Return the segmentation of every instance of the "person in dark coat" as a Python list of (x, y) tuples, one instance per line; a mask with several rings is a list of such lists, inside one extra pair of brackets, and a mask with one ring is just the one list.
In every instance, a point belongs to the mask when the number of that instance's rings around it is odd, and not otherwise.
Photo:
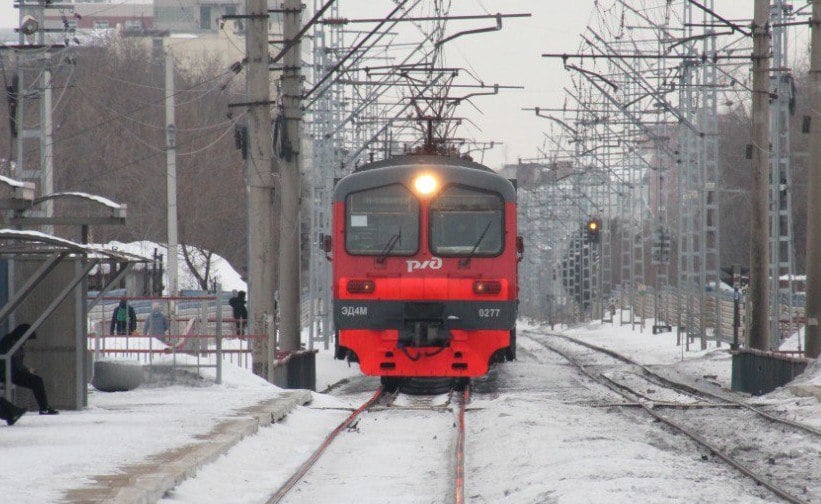
[(26, 413), (26, 409), (18, 407), (4, 398), (0, 397), (0, 419), (5, 420), (8, 426), (14, 425), (14, 424), (22, 415)]
[(245, 333), (245, 326), (247, 322), (248, 313), (247, 311), (245, 295), (246, 296), (245, 291), (232, 291), (235, 295), (229, 299), (229, 305), (231, 306), (236, 325), (236, 334), (241, 335)]
[(110, 333), (119, 335), (134, 334), (137, 328), (137, 320), (134, 308), (127, 303), (126, 299), (121, 299), (117, 308), (113, 311), (110, 326)]
[[(55, 415), (60, 412), (49, 406), (48, 402), (43, 379), (31, 369), (25, 366), (24, 362), (25, 354), (25, 343), (12, 355), (11, 362), (11, 375), (12, 383), (18, 386), (31, 389), (38, 404), (40, 415)], [(0, 343), (0, 354), (7, 354), (31, 326), (28, 324), (20, 324), (10, 333), (5, 336)], [(0, 363), (0, 381), (5, 381), (5, 374), (4, 363)], [(36, 339), (36, 333), (32, 333), (29, 337), (29, 340)]]

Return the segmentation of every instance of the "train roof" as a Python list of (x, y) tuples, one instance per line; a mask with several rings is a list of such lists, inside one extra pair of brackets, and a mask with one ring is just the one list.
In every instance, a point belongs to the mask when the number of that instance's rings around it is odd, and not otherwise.
[(395, 183), (400, 183), (411, 189), (412, 181), (421, 169), (434, 170), (444, 184), (457, 184), (500, 193), (505, 201), (516, 202), (516, 191), (512, 183), (501, 175), (481, 164), (468, 160), (454, 157), (425, 155), (398, 156), (397, 157), (364, 165), (351, 174), (341, 179), (334, 190), (334, 201), (343, 201), (348, 194), (367, 189)]
[(391, 166), (402, 166), (420, 164), (430, 165), (435, 164), (466, 167), (494, 173), (496, 173), (491, 169), (483, 165), (472, 160), (449, 156), (429, 155), (402, 155), (366, 164), (356, 168), (353, 173)]

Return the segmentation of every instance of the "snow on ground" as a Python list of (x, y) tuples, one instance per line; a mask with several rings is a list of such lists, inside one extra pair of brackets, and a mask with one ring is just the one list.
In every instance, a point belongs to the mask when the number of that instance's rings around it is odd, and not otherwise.
[[(203, 368), (198, 376), (178, 371), (174, 376), (154, 376), (155, 385), (147, 384), (131, 392), (107, 393), (89, 389), (89, 407), (81, 411), (62, 411), (56, 416), (41, 416), (31, 412), (25, 415), (12, 427), (0, 426), (0, 501), (18, 504), (57, 502), (65, 491), (92, 483), (90, 476), (117, 472), (118, 468), (141, 462), (149, 456), (172, 448), (198, 442), (197, 436), (210, 432), (214, 425), (235, 415), (237, 411), (277, 396), (281, 390), (241, 368), (226, 363), (223, 367), (223, 385), (214, 384), (215, 369)], [(301, 427), (311, 432), (325, 425), (318, 421)], [(176, 361), (194, 363), (195, 359), (178, 354)], [(330, 354), (321, 353), (319, 363), (330, 360)], [(352, 367), (349, 374), (358, 374), (358, 368)], [(317, 375), (320, 381), (324, 374), (321, 368)], [(336, 371), (333, 379), (337, 380), (341, 373)]]
[[(813, 395), (821, 401), (821, 360), (817, 359), (815, 363), (811, 364), (802, 376), (799, 377), (790, 384), (790, 389), (794, 394), (804, 396)], [(780, 347), (781, 350), (793, 351), (802, 349), (805, 336), (805, 326), (783, 342)]]
[(701, 350), (700, 340), (695, 339), (690, 342), (688, 351), (682, 335), (682, 345), (677, 345), (676, 331), (652, 335), (652, 321), (646, 321), (643, 329), (637, 324), (634, 331), (629, 323), (622, 325), (618, 323), (619, 315), (617, 311), (614, 324), (604, 323), (598, 321), (564, 330), (563, 333), (597, 345), (617, 351), (645, 365), (660, 365), (671, 366), (684, 375), (691, 377), (695, 382), (711, 381), (719, 383), (726, 388), (730, 388), (731, 378), (731, 357), (727, 343), (718, 348), (714, 341), (705, 341), (706, 349)]
[[(605, 391), (591, 390), (572, 369), (526, 336), (526, 332), (547, 333), (550, 328), (524, 322), (519, 324), (520, 361), (499, 366), (495, 379), (507, 387), (494, 394), (477, 394), (468, 417), (467, 493), (471, 503), (550, 503), (605, 502), (609, 503), (702, 502), (742, 503), (765, 502), (754, 486), (719, 464), (706, 460), (689, 442), (663, 433), (655, 424), (621, 409), (589, 406), (607, 396)], [(213, 369), (202, 369), (202, 377), (176, 376), (127, 393), (90, 392), (88, 409), (47, 416), (27, 414), (13, 427), (0, 426), (0, 501), (26, 504), (58, 501), (66, 490), (82, 487), (94, 475), (115, 473), (119, 468), (144, 461), (149, 455), (191, 443), (238, 410), (276, 396), (281, 391), (237, 367), (225, 365), (222, 385), (213, 384)], [(443, 490), (437, 482), (433, 492), (413, 488), (420, 480), (441, 481), (447, 468), (440, 463), (453, 446), (448, 413), (393, 411), (391, 417), (366, 414), (355, 432), (346, 432), (289, 502), (435, 502)], [(324, 436), (367, 396), (364, 392), (336, 397), (317, 393), (309, 406), (297, 408), (282, 422), (247, 439), (166, 497), (169, 502), (263, 502), (272, 490), (319, 445)], [(665, 366), (686, 381), (730, 386), (730, 358), (727, 347), (700, 349), (698, 340), (686, 351), (675, 344), (676, 334), (652, 335), (648, 325), (642, 333), (625, 326), (596, 323), (561, 330), (568, 334), (624, 353), (647, 365)], [(785, 388), (760, 399), (795, 419), (818, 425), (821, 420), (821, 405), (815, 397), (797, 397)], [(332, 351), (321, 350), (317, 357), (317, 387), (320, 391), (344, 378), (358, 380), (358, 367), (332, 359)], [(798, 380), (817, 387), (821, 379), (821, 366), (816, 364)], [(361, 441), (371, 434), (387, 441), (369, 449)], [(349, 480), (351, 470), (373, 476)]]
[[(632, 331), (630, 324), (618, 325), (619, 316), (617, 312), (614, 324), (595, 322), (561, 331), (566, 334), (621, 353), (645, 365), (665, 367), (667, 372), (680, 381), (703, 387), (719, 386), (725, 389), (731, 389), (732, 356), (726, 343), (718, 348), (714, 341), (707, 341), (705, 350), (700, 350), (700, 342), (697, 338), (690, 342), (689, 351), (685, 350), (685, 344), (678, 345), (675, 332), (652, 335), (652, 320), (648, 320), (641, 331), (638, 325)], [(821, 365), (816, 361), (800, 376), (786, 387), (777, 390), (761, 397), (750, 399), (755, 404), (770, 405), (796, 421), (803, 422), (821, 429)], [(799, 337), (803, 338), (803, 331), (783, 341), (781, 350), (793, 350), (797, 348)], [(549, 327), (531, 326), (519, 323), (519, 330), (534, 329), (547, 331)]]
[[(682, 437), (672, 436), (638, 413), (615, 408), (589, 406), (612, 396), (605, 390), (589, 391), (575, 371), (528, 337), (528, 330), (538, 334), (549, 331), (543, 326), (519, 324), (520, 361), (498, 366), (495, 379), (508, 387), (491, 394), (476, 393), (468, 415), (466, 492), (471, 503), (680, 503), (707, 502), (738, 503), (774, 502), (772, 497)], [(437, 503), (446, 501), (449, 468), (441, 463), (449, 460), (453, 447), (452, 414), (397, 411), (386, 421), (384, 413), (366, 412), (354, 431), (343, 434), (284, 502), (295, 503)], [(310, 451), (292, 444), (294, 435), (320, 442), (315, 433), (306, 434), (300, 427), (323, 424), (327, 432), (332, 424), (345, 418), (347, 411), (327, 411), (328, 403), (314, 404), (292, 413), (283, 429), (269, 429), (261, 436), (245, 440), (225, 456), (176, 489), (163, 502), (222, 502), (231, 497), (231, 487), (224, 482), (225, 473), (243, 482), (243, 502), (263, 502)], [(634, 333), (628, 328), (595, 323), (566, 332), (631, 355), (648, 364), (674, 366), (688, 381), (729, 379), (729, 359), (724, 348), (683, 352), (675, 344), (675, 336)], [(337, 399), (350, 407), (360, 404), (368, 395), (360, 393)], [(396, 405), (409, 405), (414, 402), (401, 395)], [(440, 404), (443, 397), (435, 397), (433, 404)]]
[[(524, 366), (527, 379), (520, 382), (530, 390), (510, 391), (500, 396), (473, 400), (471, 408), (482, 408), (468, 416), (468, 442), (466, 491), (474, 504), (518, 503), (615, 504), (658, 503), (744, 503), (763, 502), (754, 489), (721, 464), (702, 460), (701, 453), (685, 440), (671, 436), (639, 414), (616, 408), (593, 408), (587, 402), (600, 394), (583, 395), (578, 392), (582, 387), (576, 371), (556, 356), (551, 356), (542, 350), (543, 361), (502, 365), (500, 375), (521, 374)], [(573, 396), (568, 398), (568, 390), (572, 386)]]
[[(449, 486), (448, 454), (452, 448), (446, 436), (437, 438), (436, 433), (452, 431), (453, 417), (450, 412), (396, 410), (362, 415), (355, 430), (348, 430), (332, 445), (318, 463), (283, 502), (290, 504), (318, 503), (397, 504), (438, 503)], [(244, 440), (227, 455), (200, 472), (197, 477), (182, 484), (161, 502), (168, 503), (264, 502), (291, 474), (321, 442), (324, 436), (349, 415), (349, 411), (318, 409), (329, 405), (348, 406), (355, 402), (365, 402), (366, 394), (348, 397), (343, 401), (320, 401), (292, 412), (280, 428), (266, 429), (260, 435)], [(348, 477), (351, 472), (366, 475), (367, 482), (363, 488), (362, 480)], [(236, 483), (242, 481), (242, 499), (234, 498)], [(225, 484), (226, 473), (235, 484)], [(368, 441), (380, 439), (376, 445)]]

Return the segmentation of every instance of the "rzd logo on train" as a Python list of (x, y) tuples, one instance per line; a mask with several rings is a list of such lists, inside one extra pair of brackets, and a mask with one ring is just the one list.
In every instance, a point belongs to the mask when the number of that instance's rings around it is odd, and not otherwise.
[(442, 259), (437, 257), (424, 261), (410, 260), (407, 261), (407, 271), (408, 273), (412, 272), (416, 270), (422, 270), (427, 269), (436, 270), (441, 269), (442, 265)]

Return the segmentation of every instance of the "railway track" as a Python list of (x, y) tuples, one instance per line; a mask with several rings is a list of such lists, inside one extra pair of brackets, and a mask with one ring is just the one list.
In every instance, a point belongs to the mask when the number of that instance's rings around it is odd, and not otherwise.
[(381, 387), (374, 394), (357, 408), (331, 432), (325, 438), (320, 445), (275, 492), (266, 502), (266, 504), (276, 504), (284, 501), (294, 488), (296, 488), (309, 472), (314, 467), (334, 441), (350, 429), (355, 429), (361, 416), (366, 412), (374, 413), (403, 410), (445, 412), (454, 411), (453, 404), (457, 406), (456, 438), (454, 443), (453, 460), (449, 465), (452, 469), (452, 496), (444, 500), (451, 500), (457, 504), (464, 504), (464, 476), (465, 412), (469, 398), (469, 387), (465, 387), (458, 395), (453, 389), (444, 400), (439, 396), (405, 396), (396, 391), (389, 391)]
[[(787, 502), (798, 504), (821, 503), (821, 487), (818, 476), (821, 472), (821, 430), (777, 417), (736, 399), (702, 390), (674, 381), (631, 359), (611, 350), (559, 334), (522, 333), (526, 337), (567, 360), (592, 380), (606, 387), (628, 401), (625, 405), (639, 408), (660, 422), (684, 434), (706, 450)], [(609, 358), (611, 362), (603, 362), (601, 356)], [(778, 439), (779, 443), (772, 443), (772, 439)]]

